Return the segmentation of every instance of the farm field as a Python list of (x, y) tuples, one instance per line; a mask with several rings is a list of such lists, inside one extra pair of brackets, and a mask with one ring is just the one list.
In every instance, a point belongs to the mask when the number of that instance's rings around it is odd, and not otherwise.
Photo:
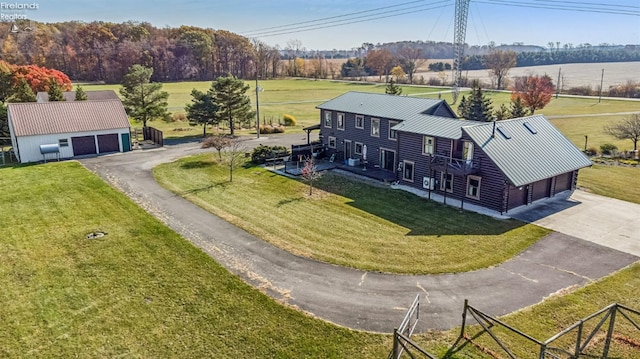
[(182, 159), (155, 167), (154, 175), (159, 183), (210, 212), (279, 247), (295, 254), (334, 264), (372, 271), (419, 274), (427, 274), (471, 271), (499, 264), (519, 253), (548, 233), (546, 229), (512, 220), (500, 220), (429, 201), (404, 191), (376, 187), (330, 173), (324, 174), (317, 182), (314, 197), (308, 198), (308, 186), (298, 181), (275, 175), (264, 168), (248, 165), (235, 170), (233, 183), (229, 183), (227, 166), (217, 164), (214, 156), (206, 154)]

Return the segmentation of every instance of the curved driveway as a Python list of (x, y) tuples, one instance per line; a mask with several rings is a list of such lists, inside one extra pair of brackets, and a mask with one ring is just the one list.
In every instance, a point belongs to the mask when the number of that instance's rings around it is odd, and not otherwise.
[[(445, 329), (460, 325), (463, 305), (465, 297), (473, 305), (495, 315), (502, 315), (539, 302), (554, 293), (586, 284), (634, 262), (637, 257), (559, 233), (554, 233), (535, 244), (524, 252), (499, 266), (467, 273), (436, 275), (394, 275), (356, 270), (323, 263), (296, 256), (268, 244), (159, 186), (152, 177), (151, 169), (158, 164), (203, 151), (194, 143), (184, 143), (155, 150), (139, 151), (85, 159), (81, 161), (85, 166), (125, 193), (147, 210), (241, 278), (274, 298), (325, 320), (351, 328), (379, 332), (391, 332), (400, 322), (416, 294), (421, 293), (420, 323), (419, 330), (430, 328)], [(301, 135), (284, 135), (267, 139), (251, 140), (253, 144), (288, 144), (302, 141)]]

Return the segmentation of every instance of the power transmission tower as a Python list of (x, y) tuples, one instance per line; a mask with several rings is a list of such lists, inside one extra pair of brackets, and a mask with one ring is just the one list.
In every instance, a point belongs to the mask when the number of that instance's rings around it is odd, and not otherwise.
[(456, 103), (458, 97), (462, 79), (461, 80), (462, 65), (464, 58), (464, 51), (466, 32), (469, 4), (470, 0), (456, 0), (455, 7), (455, 17), (454, 40), (454, 64), (453, 68), (454, 74), (454, 84), (453, 103)]

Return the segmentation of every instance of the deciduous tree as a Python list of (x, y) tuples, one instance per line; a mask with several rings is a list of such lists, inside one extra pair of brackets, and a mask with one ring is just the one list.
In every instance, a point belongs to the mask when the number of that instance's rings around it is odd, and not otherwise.
[(386, 49), (381, 49), (379, 50), (372, 50), (368, 52), (365, 61), (366, 66), (371, 69), (375, 71), (379, 77), (380, 81), (383, 75), (388, 76), (393, 64), (394, 58), (390, 51)]
[(418, 68), (424, 64), (428, 60), (423, 57), (423, 52), (421, 48), (416, 48), (408, 46), (402, 46), (398, 52), (400, 59), (400, 63), (403, 69), (407, 75), (409, 80), (409, 84), (413, 83), (413, 77)]
[(519, 96), (522, 100), (523, 104), (529, 109), (529, 112), (532, 116), (536, 110), (544, 108), (550, 101), (553, 95), (554, 90), (551, 78), (547, 75), (541, 76), (535, 76), (531, 75), (531, 76), (517, 78), (514, 86), (514, 90), (512, 93), (512, 101)]
[(222, 161), (222, 155), (221, 151), (227, 147), (231, 146), (232, 140), (231, 138), (224, 135), (216, 134), (218, 135), (212, 135), (205, 138), (202, 143), (202, 148), (215, 148), (217, 151), (219, 160)]
[(502, 89), (504, 84), (504, 80), (507, 76), (510, 69), (516, 66), (516, 53), (510, 50), (504, 51), (495, 48), (491, 48), (485, 57), (484, 61), (490, 77), (495, 84), (497, 89)]
[(400, 82), (400, 81), (406, 74), (401, 66), (394, 66), (391, 71), (391, 75), (395, 77), (396, 78), (396, 82)]
[(148, 121), (167, 118), (169, 114), (167, 110), (168, 106), (167, 102), (169, 94), (162, 90), (162, 83), (151, 83), (150, 80), (154, 69), (137, 64), (130, 67), (129, 72), (125, 75), (120, 92), (123, 98), (122, 101), (128, 115), (136, 121), (141, 122), (145, 128)]
[(223, 158), (225, 162), (229, 169), (229, 182), (233, 182), (233, 171), (240, 166), (246, 161), (245, 153), (246, 147), (244, 141), (246, 139), (238, 138), (231, 139), (226, 151), (222, 152)]
[(254, 117), (256, 113), (252, 110), (250, 98), (245, 94), (249, 88), (243, 81), (233, 76), (219, 77), (212, 85), (212, 92), (214, 100), (218, 107), (217, 116), (217, 120), (223, 120), (228, 121), (232, 137), (234, 135), (234, 131), (236, 123), (243, 124), (249, 123)]
[(187, 117), (191, 126), (203, 125), (203, 137), (206, 137), (206, 127), (209, 125), (213, 125), (218, 123), (218, 117), (216, 114), (218, 107), (213, 99), (214, 95), (211, 89), (205, 93), (194, 88), (191, 93), (192, 98), (191, 103), (186, 105), (185, 109)]
[(314, 183), (323, 175), (318, 169), (316, 165), (314, 157), (306, 157), (304, 161), (304, 166), (302, 170), (301, 175), (304, 181), (306, 181), (309, 185), (309, 196), (311, 196), (313, 191)]
[(630, 140), (633, 142), (634, 150), (635, 152), (637, 149), (637, 144), (640, 139), (640, 113), (636, 113), (624, 118), (622, 121), (605, 126), (604, 129), (606, 133), (620, 140)]

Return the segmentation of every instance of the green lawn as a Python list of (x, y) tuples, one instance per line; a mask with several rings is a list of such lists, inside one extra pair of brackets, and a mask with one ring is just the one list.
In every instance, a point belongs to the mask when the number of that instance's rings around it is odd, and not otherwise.
[(600, 145), (607, 143), (612, 143), (616, 145), (620, 151), (633, 150), (633, 143), (629, 140), (618, 140), (611, 136), (606, 134), (603, 129), (605, 125), (622, 120), (626, 116), (622, 115), (614, 116), (592, 116), (565, 118), (550, 119), (551, 123), (580, 149), (584, 149), (585, 145), (585, 136), (587, 136), (586, 140), (587, 144), (587, 149), (594, 148), (600, 153)]
[(514, 256), (548, 233), (546, 229), (512, 220), (499, 220), (432, 202), (403, 191), (374, 187), (326, 172), (317, 185), (321, 188), (313, 197), (308, 197), (308, 187), (301, 182), (275, 174), (263, 168), (249, 166), (234, 171), (234, 182), (229, 184), (227, 169), (214, 163), (212, 154), (205, 154), (158, 166), (154, 170), (155, 178), (163, 185), (215, 214), (273, 244), (296, 254), (331, 263), (367, 270), (403, 273), (436, 273), (469, 271), (494, 265)]
[(640, 204), (640, 187), (637, 183), (637, 180), (640, 175), (640, 167), (608, 166), (610, 165), (594, 165), (593, 167), (580, 170), (578, 178), (578, 185), (588, 191), (598, 194)]
[[(352, 331), (315, 319), (280, 304), (233, 276), (208, 256), (149, 215), (123, 195), (73, 161), (21, 167), (4, 167), (0, 172), (0, 278), (0, 358), (73, 357), (182, 358), (380, 358), (386, 356), (391, 347), (389, 336)], [(97, 230), (106, 231), (108, 236), (88, 241), (86, 234)]]

